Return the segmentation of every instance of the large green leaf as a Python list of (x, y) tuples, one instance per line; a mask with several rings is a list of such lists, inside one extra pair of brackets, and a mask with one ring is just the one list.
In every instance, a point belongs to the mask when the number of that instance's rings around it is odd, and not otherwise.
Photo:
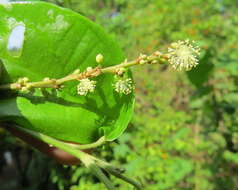
[[(0, 5), (0, 58), (3, 63), (3, 75), (1, 79), (1, 83), (14, 82), (20, 77), (27, 77), (32, 81), (39, 81), (46, 77), (55, 78), (61, 78), (71, 73), (76, 69), (84, 70), (89, 66), (93, 67), (97, 66), (95, 59), (96, 55), (100, 53), (104, 55), (105, 60), (102, 65), (104, 67), (120, 63), (124, 58), (123, 53), (115, 41), (100, 27), (82, 16), (67, 9), (60, 8), (54, 5), (40, 2), (34, 3), (22, 3), (24, 2), (7, 5)], [(119, 136), (126, 128), (131, 117), (133, 110), (134, 94), (126, 95), (117, 94), (113, 89), (112, 84), (114, 78), (112, 74), (105, 74), (96, 78), (97, 82), (97, 87), (95, 92), (84, 96), (78, 96), (76, 90), (77, 82), (68, 82), (61, 91), (47, 89), (46, 91), (37, 90), (33, 93), (19, 93), (11, 96), (1, 93), (0, 108), (0, 119), (6, 121), (15, 123), (19, 125), (48, 135), (59, 139), (81, 143), (89, 143), (94, 141), (101, 136), (105, 134), (108, 141), (113, 140)], [(21, 38), (24, 33), (24, 43), (21, 49)], [(12, 37), (14, 32), (18, 35), (16, 39)]]

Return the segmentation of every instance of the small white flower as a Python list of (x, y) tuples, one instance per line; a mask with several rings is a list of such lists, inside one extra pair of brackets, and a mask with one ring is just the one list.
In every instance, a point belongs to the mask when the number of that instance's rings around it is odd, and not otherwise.
[(134, 88), (133, 83), (131, 78), (129, 78), (127, 79), (121, 80), (121, 79), (116, 82), (113, 86), (114, 86), (116, 92), (125, 94), (127, 95), (131, 93)]
[(168, 61), (172, 66), (175, 69), (180, 71), (181, 70), (186, 70), (186, 71), (190, 70), (198, 65), (198, 57), (200, 53), (200, 48), (196, 46), (192, 45), (194, 44), (194, 41), (190, 42), (189, 40), (184, 40), (186, 41), (179, 41), (171, 44), (171, 45), (168, 49)]
[(94, 81), (87, 79), (83, 79), (81, 80), (80, 80), (78, 85), (77, 87), (77, 91), (79, 95), (81, 95), (86, 96), (89, 92), (93, 92), (95, 89), (96, 85), (96, 81)]

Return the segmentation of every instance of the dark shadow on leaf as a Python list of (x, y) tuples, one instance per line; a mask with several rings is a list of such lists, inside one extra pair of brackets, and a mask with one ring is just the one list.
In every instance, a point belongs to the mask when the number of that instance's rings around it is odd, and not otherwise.
[(203, 87), (205, 83), (209, 80), (209, 78), (211, 75), (214, 68), (214, 66), (212, 62), (213, 54), (211, 51), (207, 50), (204, 56), (200, 61), (200, 63), (197, 67), (190, 71), (186, 73), (188, 78), (193, 85), (197, 88), (199, 88)]
[(18, 96), (23, 97), (27, 99), (33, 104), (43, 104), (47, 102), (49, 102), (61, 105), (72, 107), (79, 107), (91, 112), (92, 112), (100, 116), (100, 119), (95, 122), (100, 126), (111, 126), (119, 116), (119, 112), (120, 112), (122, 106), (130, 100), (131, 99), (128, 99), (126, 95), (120, 95), (116, 92), (115, 91), (114, 96), (116, 100), (121, 100), (119, 101), (124, 103), (122, 104), (116, 104), (112, 107), (109, 106), (107, 102), (108, 101), (106, 96), (102, 89), (99, 88), (96, 95), (101, 97), (103, 104), (99, 108), (94, 98), (92, 97), (85, 97), (86, 101), (84, 104), (71, 101), (70, 101), (58, 96), (57, 90), (53, 89), (48, 90), (44, 89), (40, 92), (42, 92), (42, 96), (37, 95), (36, 96), (34, 92), (24, 93), (19, 93)]

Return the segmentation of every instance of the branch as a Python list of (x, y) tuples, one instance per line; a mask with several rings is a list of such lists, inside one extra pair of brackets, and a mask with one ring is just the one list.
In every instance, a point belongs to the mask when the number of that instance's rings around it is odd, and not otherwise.
[[(53, 88), (58, 89), (63, 88), (63, 84), (67, 82), (76, 80), (80, 81), (78, 88), (78, 95), (87, 95), (88, 92), (93, 92), (96, 86), (96, 81), (90, 81), (89, 78), (93, 78), (98, 76), (102, 74), (111, 73), (120, 76), (122, 76), (126, 69), (130, 67), (135, 66), (147, 64), (153, 64), (164, 63), (168, 62), (174, 69), (179, 70), (185, 70), (187, 71), (198, 65), (198, 56), (200, 52), (199, 47), (192, 45), (195, 43), (188, 40), (183, 41), (179, 41), (171, 44), (169, 48), (167, 53), (163, 53), (159, 51), (157, 51), (150, 55), (149, 56), (141, 54), (139, 57), (134, 60), (128, 62), (127, 59), (123, 62), (117, 65), (101, 68), (101, 66), (94, 68), (89, 67), (84, 71), (82, 72), (78, 69), (72, 73), (62, 78), (58, 79), (51, 79), (46, 77), (42, 81), (34, 82), (29, 82), (29, 79), (25, 77), (18, 79), (16, 83), (0, 85), (0, 90), (17, 90), (27, 92), (35, 88)], [(132, 81), (129, 77), (128, 79), (124, 80), (118, 80), (114, 87), (117, 92), (127, 94), (131, 93), (133, 88)], [(96, 57), (96, 62), (100, 65), (103, 61), (103, 55), (99, 53)]]
[(139, 65), (147, 63), (148, 64), (153, 64), (164, 61), (166, 57), (162, 54), (160, 52), (156, 52), (150, 56), (142, 55), (138, 58), (132, 61), (129, 62), (128, 63), (126, 59), (123, 63), (113, 66), (106, 67), (104, 68), (99, 67), (93, 68), (89, 67), (85, 70), (87, 71), (82, 72), (81, 73), (79, 69), (76, 70), (71, 74), (62, 78), (58, 79), (56, 79), (44, 78), (43, 81), (33, 82), (29, 82), (29, 79), (25, 77), (26, 78), (20, 78), (17, 82), (10, 84), (8, 84), (0, 85), (0, 89), (23, 90), (30, 90), (36, 88), (54, 88), (58, 89), (59, 88), (65, 83), (70, 81), (79, 80), (90, 78), (93, 78), (106, 73), (121, 74), (126, 71), (124, 69), (132, 66)]
[(96, 176), (104, 183), (108, 190), (115, 190), (115, 188), (110, 181), (107, 176), (103, 173), (102, 169), (115, 176), (134, 186), (137, 190), (142, 190), (142, 189), (138, 183), (133, 180), (121, 175), (122, 171), (124, 170), (115, 167), (108, 163), (97, 158), (74, 147), (62, 141), (58, 140), (46, 135), (39, 132), (34, 131), (22, 127), (18, 127), (16, 128), (46, 143), (56, 147), (76, 157), (80, 160), (81, 160), (84, 165)]

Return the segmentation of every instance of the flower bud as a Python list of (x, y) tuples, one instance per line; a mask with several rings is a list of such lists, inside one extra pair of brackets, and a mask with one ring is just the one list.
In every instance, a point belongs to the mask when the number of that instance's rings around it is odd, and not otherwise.
[(104, 56), (102, 54), (98, 54), (96, 57), (96, 62), (98, 63), (102, 63), (104, 59)]

